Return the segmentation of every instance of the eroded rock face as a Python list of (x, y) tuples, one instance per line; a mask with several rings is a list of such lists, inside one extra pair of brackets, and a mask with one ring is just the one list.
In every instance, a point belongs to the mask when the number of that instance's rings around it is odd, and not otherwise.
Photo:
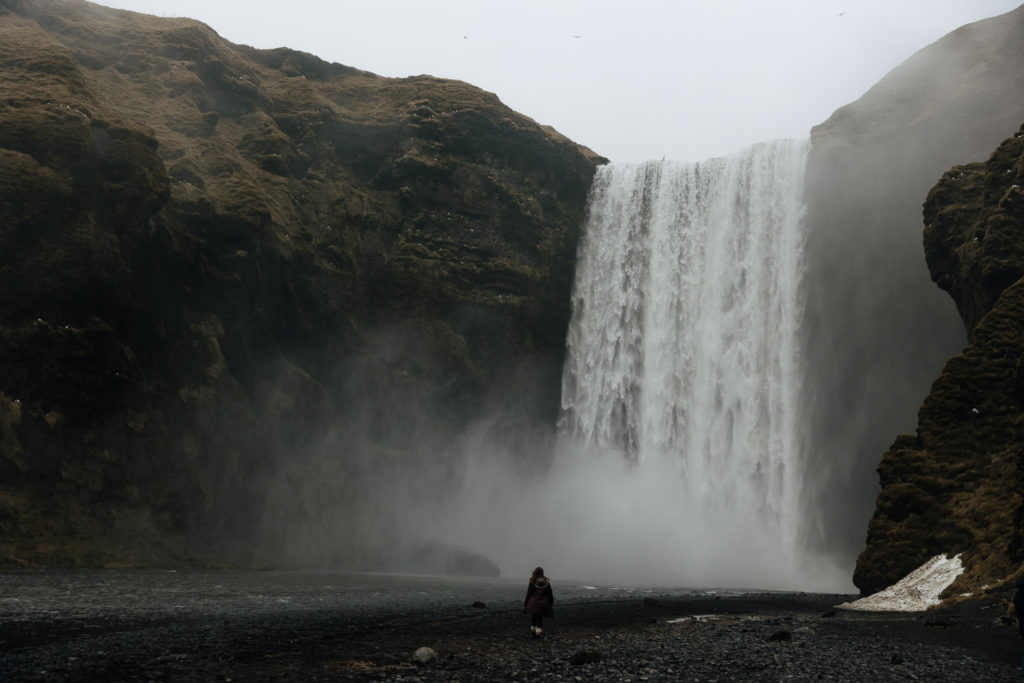
[(1024, 131), (1023, 127), (984, 162), (958, 166), (947, 172), (929, 194), (924, 208), (926, 256), (935, 283), (951, 294), (970, 332), (968, 348), (947, 361), (920, 410), (917, 434), (900, 436), (884, 455), (879, 471), (883, 488), (869, 529), (867, 547), (858, 560), (855, 582), (866, 593), (884, 588), (932, 555), (964, 552), (965, 572), (950, 592), (973, 591), (1011, 576), (1024, 560), (1024, 537), (1022, 531), (1024, 476), (1024, 434), (1020, 427), (1024, 413), (1024, 241)]
[(576, 240), (593, 171), (603, 159), (501, 104), (495, 96), (463, 83), (426, 77), (387, 79), (285, 49), (263, 51), (231, 44), (197, 21), (144, 16), (74, 0), (2, 1), (0, 14), (0, 564), (247, 563), (268, 561), (288, 543), (289, 520), (314, 518), (322, 501), (333, 501), (340, 540), (330, 549), (295, 551), (297, 563), (340, 566), (371, 562), (359, 549), (371, 531), (346, 527), (344, 511), (369, 504), (363, 476), (435, 457), (468, 425), (482, 418), (512, 448), (525, 449), (535, 423), (550, 424), (555, 416)]

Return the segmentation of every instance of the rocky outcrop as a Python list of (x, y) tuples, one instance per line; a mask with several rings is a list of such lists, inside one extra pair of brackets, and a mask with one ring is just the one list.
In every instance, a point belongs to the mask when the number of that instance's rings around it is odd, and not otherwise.
[(926, 257), (934, 281), (952, 296), (969, 331), (970, 343), (963, 352), (949, 359), (920, 410), (917, 434), (900, 435), (884, 456), (879, 468), (882, 490), (869, 528), (867, 547), (858, 560), (855, 581), (866, 593), (881, 589), (937, 553), (963, 553), (965, 572), (949, 590), (953, 594), (976, 591), (983, 586), (995, 584), (1019, 572), (1024, 562), (1024, 378), (1024, 184), (1024, 126), (984, 162), (958, 166), (947, 172), (928, 195), (924, 208)]
[[(807, 170), (808, 224), (808, 300), (805, 347), (809, 398), (811, 459), (806, 468), (808, 480), (819, 484), (820, 496), (808, 504), (820, 513), (808, 522), (809, 542), (853, 565), (879, 484), (874, 469), (894, 434), (912, 430), (921, 402), (946, 359), (964, 347), (964, 327), (948, 297), (932, 284), (921, 248), (921, 203), (935, 181), (954, 164), (984, 160), (1024, 119), (1024, 7), (1004, 15), (962, 27), (913, 55), (855, 102), (841, 108), (811, 132), (813, 147)], [(920, 549), (900, 565), (908, 571), (938, 553)], [(882, 586), (858, 569), (857, 583), (867, 592)], [(905, 575), (885, 571), (890, 583)]]
[[(600, 157), (504, 106), (495, 96), (466, 84), (424, 76), (391, 80), (287, 49), (259, 50), (226, 42), (206, 26), (188, 19), (161, 19), (72, 0), (2, 0), (0, 18), (0, 566), (289, 562), (321, 566), (377, 566), (387, 558), (370, 540), (400, 521), (389, 519), (367, 474), (436, 467), (455, 437), (481, 421), (509, 450), (526, 450), (527, 425), (554, 421), (575, 249), (590, 181)], [(357, 508), (374, 525), (361, 528), (346, 514)]]

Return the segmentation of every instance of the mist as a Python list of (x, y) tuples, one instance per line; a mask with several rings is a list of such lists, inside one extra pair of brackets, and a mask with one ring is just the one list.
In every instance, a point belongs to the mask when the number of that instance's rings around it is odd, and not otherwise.
[[(732, 157), (693, 164), (662, 162), (604, 167), (597, 173), (580, 250), (562, 387), (562, 415), (557, 427), (519, 405), (496, 401), (465, 424), (439, 418), (449, 401), (426, 387), (443, 386), (444, 368), (395, 331), (378, 333), (345, 372), (348, 408), (319, 445), (284, 459), (270, 483), (262, 532), (275, 557), (290, 565), (423, 573), (498, 571), (504, 576), (525, 576), (539, 564), (552, 576), (608, 585), (851, 591), (850, 568), (808, 546), (803, 532), (813, 514), (805, 487), (806, 406), (800, 402), (801, 370), (796, 354), (802, 307), (804, 140), (757, 145)], [(390, 383), (381, 368), (393, 362), (435, 379), (423, 385)]]
[(719, 510), (713, 528), (708, 525), (708, 512), (699, 498), (689, 498), (679, 468), (664, 460), (640, 464), (623, 459), (620, 452), (562, 445), (547, 470), (522, 472), (509, 458), (470, 458), (450, 508), (439, 516), (440, 529), (494, 559), (507, 575), (527, 576), (533, 565), (542, 564), (548, 574), (591, 583), (699, 588), (757, 588), (819, 590), (836, 590), (849, 584), (846, 572), (821, 558), (802, 564), (780, 550), (778, 537), (765, 527), (752, 526), (740, 507)]
[[(504, 578), (523, 578), (538, 564), (552, 577), (588, 584), (630, 586), (841, 591), (850, 592), (849, 570), (822, 556), (803, 554), (798, 558), (782, 545), (773, 523), (753, 524), (744, 507), (725, 504), (715, 507), (713, 527), (702, 498), (690, 497), (680, 468), (666, 459), (642, 464), (623, 458), (619, 450), (576, 446), (565, 440), (548, 441), (548, 449), (529, 454), (508, 450), (488, 434), (491, 424), (484, 420), (453, 444), (411, 453), (385, 453), (365, 446), (353, 462), (353, 451), (329, 448), (288, 463), (268, 485), (261, 531), (264, 558), (275, 566), (427, 574), (486, 572), (487, 562), (465, 562), (477, 554), (494, 563)], [(453, 550), (460, 553), (461, 561), (450, 558)], [(536, 425), (537, 433), (544, 434), (546, 426)]]

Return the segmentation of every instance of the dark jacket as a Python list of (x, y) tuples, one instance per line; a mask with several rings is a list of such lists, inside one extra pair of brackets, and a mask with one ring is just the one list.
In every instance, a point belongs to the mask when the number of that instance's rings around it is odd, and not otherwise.
[(542, 576), (535, 580), (531, 580), (528, 586), (526, 597), (524, 601), (524, 608), (529, 614), (545, 616), (553, 618), (553, 606), (554, 600), (553, 593), (550, 582), (547, 578)]

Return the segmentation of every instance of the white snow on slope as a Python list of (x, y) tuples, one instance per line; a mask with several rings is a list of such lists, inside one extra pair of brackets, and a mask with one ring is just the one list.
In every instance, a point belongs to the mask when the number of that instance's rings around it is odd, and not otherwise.
[(932, 606), (940, 603), (939, 596), (964, 570), (959, 554), (951, 559), (946, 554), (936, 556), (895, 584), (884, 590), (864, 598), (837, 606), (843, 609), (870, 611), (895, 611), (906, 612), (923, 611)]

